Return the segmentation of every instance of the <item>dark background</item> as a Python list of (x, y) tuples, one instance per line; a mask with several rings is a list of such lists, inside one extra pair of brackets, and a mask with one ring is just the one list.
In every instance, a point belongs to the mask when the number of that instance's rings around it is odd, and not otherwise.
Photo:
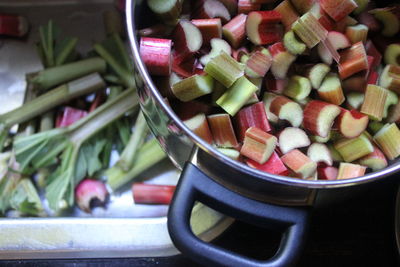
[[(330, 207), (314, 211), (311, 220), (310, 233), (307, 240), (305, 248), (297, 266), (306, 267), (321, 266), (325, 267), (334, 266), (400, 266), (399, 256), (395, 239), (395, 206), (398, 183), (389, 183), (378, 190), (372, 189), (361, 195)], [(221, 236), (214, 243), (247, 256), (259, 259), (266, 259), (275, 253), (281, 234), (275, 233), (240, 222), (236, 222)], [(163, 258), (135, 258), (113, 259), (86, 259), (48, 260), (0, 261), (0, 266), (147, 266), (169, 266), (173, 267), (188, 266), (201, 266), (182, 256)]]

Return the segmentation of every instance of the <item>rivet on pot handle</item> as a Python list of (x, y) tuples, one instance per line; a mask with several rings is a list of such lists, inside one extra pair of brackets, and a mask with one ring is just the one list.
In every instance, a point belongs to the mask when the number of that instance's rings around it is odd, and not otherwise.
[[(192, 164), (188, 162), (182, 172), (178, 186), (176, 190), (173, 202), (170, 207), (168, 217), (168, 229), (172, 240), (176, 247), (183, 253), (194, 260), (206, 266), (259, 266), (268, 267), (289, 266), (294, 265), (302, 249), (305, 239), (308, 217), (308, 212), (306, 208), (292, 207), (285, 207), (264, 203), (244, 197), (227, 189), (208, 177), (200, 170)], [(195, 201), (199, 201), (216, 210), (228, 216), (263, 227), (276, 229), (285, 231), (277, 253), (273, 257), (266, 261), (261, 261), (245, 257), (201, 240), (193, 234), (190, 225), (190, 216)]]

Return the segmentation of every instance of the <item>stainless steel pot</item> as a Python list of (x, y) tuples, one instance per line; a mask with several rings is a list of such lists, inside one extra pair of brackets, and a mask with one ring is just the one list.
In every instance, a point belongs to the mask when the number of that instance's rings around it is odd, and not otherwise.
[[(305, 238), (308, 216), (311, 207), (328, 205), (355, 194), (370, 185), (380, 185), (372, 182), (381, 181), (398, 171), (400, 167), (400, 162), (395, 162), (385, 169), (378, 172), (370, 173), (362, 177), (344, 180), (322, 181), (303, 180), (269, 174), (249, 167), (225, 156), (191, 132), (164, 101), (162, 97), (157, 90), (140, 57), (136, 30), (151, 24), (152, 15), (147, 8), (145, 1), (139, 1), (127, 0), (126, 11), (129, 37), (136, 68), (136, 78), (141, 106), (150, 127), (162, 146), (176, 166), (183, 170), (177, 190), (169, 212), (169, 232), (173, 241), (177, 248), (200, 263), (225, 266), (285, 266), (293, 264), (298, 256)], [(192, 232), (189, 224), (190, 212), (195, 201), (199, 201), (227, 215), (265, 227), (272, 227), (286, 230), (278, 251), (274, 257), (264, 262), (252, 260), (199, 240)]]

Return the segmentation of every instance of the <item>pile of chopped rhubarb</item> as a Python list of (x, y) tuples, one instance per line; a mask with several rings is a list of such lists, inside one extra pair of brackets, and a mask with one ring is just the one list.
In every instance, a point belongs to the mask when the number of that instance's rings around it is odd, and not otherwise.
[(398, 94), (400, 94), (400, 4), (381, 7), (379, 1), (361, 0), (188, 0), (148, 0), (147, 4), (157, 17), (158, 23), (139, 31), (141, 57), (159, 90), (169, 104), (190, 130), (224, 154), (253, 168), (273, 174), (313, 180), (329, 180), (355, 178), (368, 172), (381, 170), (400, 155), (400, 106)]

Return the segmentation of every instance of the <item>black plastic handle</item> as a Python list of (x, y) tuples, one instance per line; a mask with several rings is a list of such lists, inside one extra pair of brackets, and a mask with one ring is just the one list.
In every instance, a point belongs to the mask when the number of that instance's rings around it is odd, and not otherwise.
[[(308, 219), (308, 210), (304, 208), (294, 207), (285, 207), (268, 204), (247, 198), (231, 191), (208, 177), (201, 171), (191, 163), (187, 163), (181, 175), (179, 183), (175, 193), (174, 199), (169, 209), (168, 220), (168, 227), (169, 233), (174, 244), (181, 252), (194, 260), (206, 266), (257, 266), (268, 267), (289, 266), (294, 265), (302, 249), (305, 238)], [(262, 261), (251, 259), (203, 241), (193, 234), (190, 225), (190, 218), (192, 209), (195, 201), (199, 201), (216, 210), (231, 217), (263, 227), (282, 230), (286, 229), (277, 252), (273, 257), (266, 261)]]

